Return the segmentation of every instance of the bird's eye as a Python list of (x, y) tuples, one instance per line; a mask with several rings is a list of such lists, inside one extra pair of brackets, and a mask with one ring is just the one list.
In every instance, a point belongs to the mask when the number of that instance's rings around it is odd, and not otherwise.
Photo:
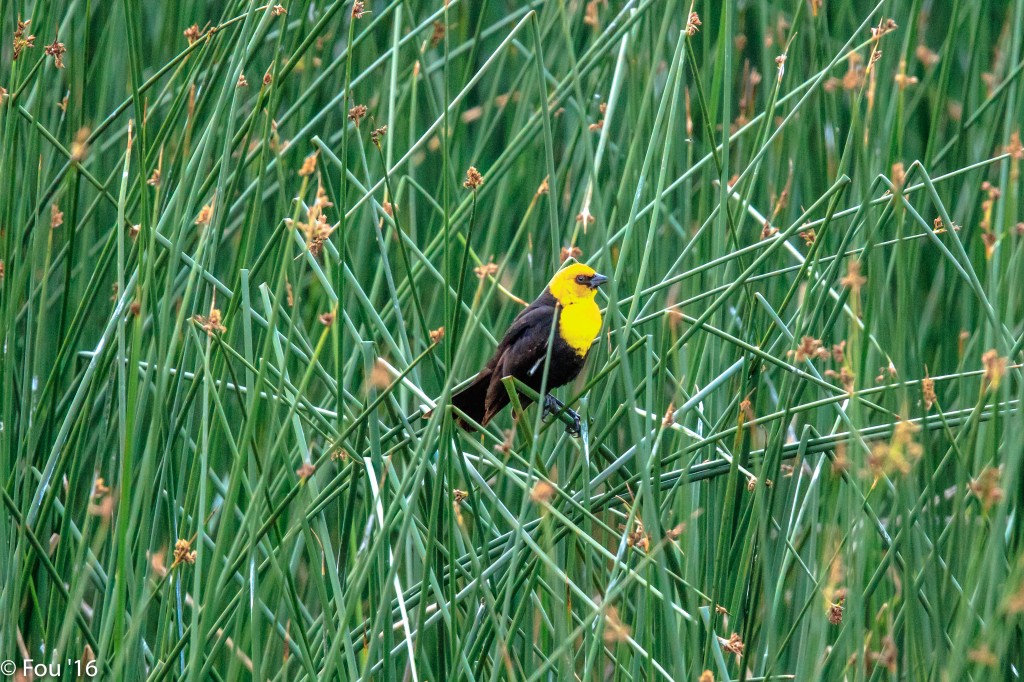
[(582, 275), (580, 275), (575, 278), (575, 281), (579, 284), (585, 284), (586, 282), (586, 276)]

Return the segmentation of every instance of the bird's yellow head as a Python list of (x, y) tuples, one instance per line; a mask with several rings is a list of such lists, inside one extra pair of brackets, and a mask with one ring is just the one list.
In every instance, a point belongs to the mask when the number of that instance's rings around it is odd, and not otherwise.
[(562, 306), (566, 306), (583, 301), (593, 300), (600, 285), (608, 281), (607, 277), (598, 273), (589, 266), (577, 263), (569, 266), (557, 272), (550, 282), (548, 288), (551, 293)]

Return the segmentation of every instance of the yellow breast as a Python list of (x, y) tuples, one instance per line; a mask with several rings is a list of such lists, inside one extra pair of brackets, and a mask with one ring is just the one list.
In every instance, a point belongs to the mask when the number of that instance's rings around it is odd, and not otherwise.
[(600, 331), (602, 320), (600, 310), (596, 302), (591, 299), (575, 302), (562, 308), (559, 317), (559, 336), (582, 357), (586, 355), (594, 339)]

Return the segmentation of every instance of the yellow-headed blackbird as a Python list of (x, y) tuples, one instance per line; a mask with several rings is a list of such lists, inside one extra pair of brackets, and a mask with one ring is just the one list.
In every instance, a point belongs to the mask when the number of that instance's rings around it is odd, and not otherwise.
[[(573, 264), (556, 273), (541, 295), (516, 317), (500, 342), (493, 356), (470, 384), (452, 396), (452, 404), (475, 422), (484, 426), (511, 401), (501, 379), (512, 376), (539, 392), (543, 381), (549, 338), (553, 341), (546, 385), (548, 390), (567, 384), (577, 376), (583, 367), (590, 347), (601, 328), (602, 318), (595, 297), (597, 288), (609, 279), (583, 264)], [(565, 406), (548, 394), (545, 398), (545, 411), (560, 410)], [(579, 419), (575, 412), (566, 410), (575, 421), (575, 432), (579, 433)], [(469, 424), (459, 418), (460, 425), (469, 429)], [(519, 394), (524, 405), (531, 401)], [(552, 336), (552, 323), (558, 324)]]

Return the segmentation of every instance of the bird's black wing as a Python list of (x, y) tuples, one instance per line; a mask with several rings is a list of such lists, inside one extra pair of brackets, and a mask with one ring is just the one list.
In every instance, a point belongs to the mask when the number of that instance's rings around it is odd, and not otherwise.
[(452, 396), (452, 404), (475, 421), (484, 425), (509, 402), (508, 395), (501, 382), (502, 378), (509, 375), (524, 379), (527, 370), (520, 369), (524, 362), (536, 363), (538, 359), (543, 360), (555, 313), (555, 298), (546, 290), (542, 295), (517, 315), (506, 331), (492, 357), (471, 383)]
[(488, 421), (509, 403), (508, 393), (501, 380), (505, 377), (512, 376), (539, 390), (553, 322), (555, 321), (556, 309), (553, 299), (550, 303), (538, 299), (530, 308), (524, 310), (509, 329), (490, 364), (490, 378), (485, 403), (484, 419)]
[(552, 323), (555, 315), (556, 299), (546, 290), (526, 308), (518, 314), (506, 331), (493, 356), (486, 366), (494, 368), (507, 349), (516, 345), (524, 335), (533, 334), (538, 328), (543, 328), (545, 343), (550, 332)]

